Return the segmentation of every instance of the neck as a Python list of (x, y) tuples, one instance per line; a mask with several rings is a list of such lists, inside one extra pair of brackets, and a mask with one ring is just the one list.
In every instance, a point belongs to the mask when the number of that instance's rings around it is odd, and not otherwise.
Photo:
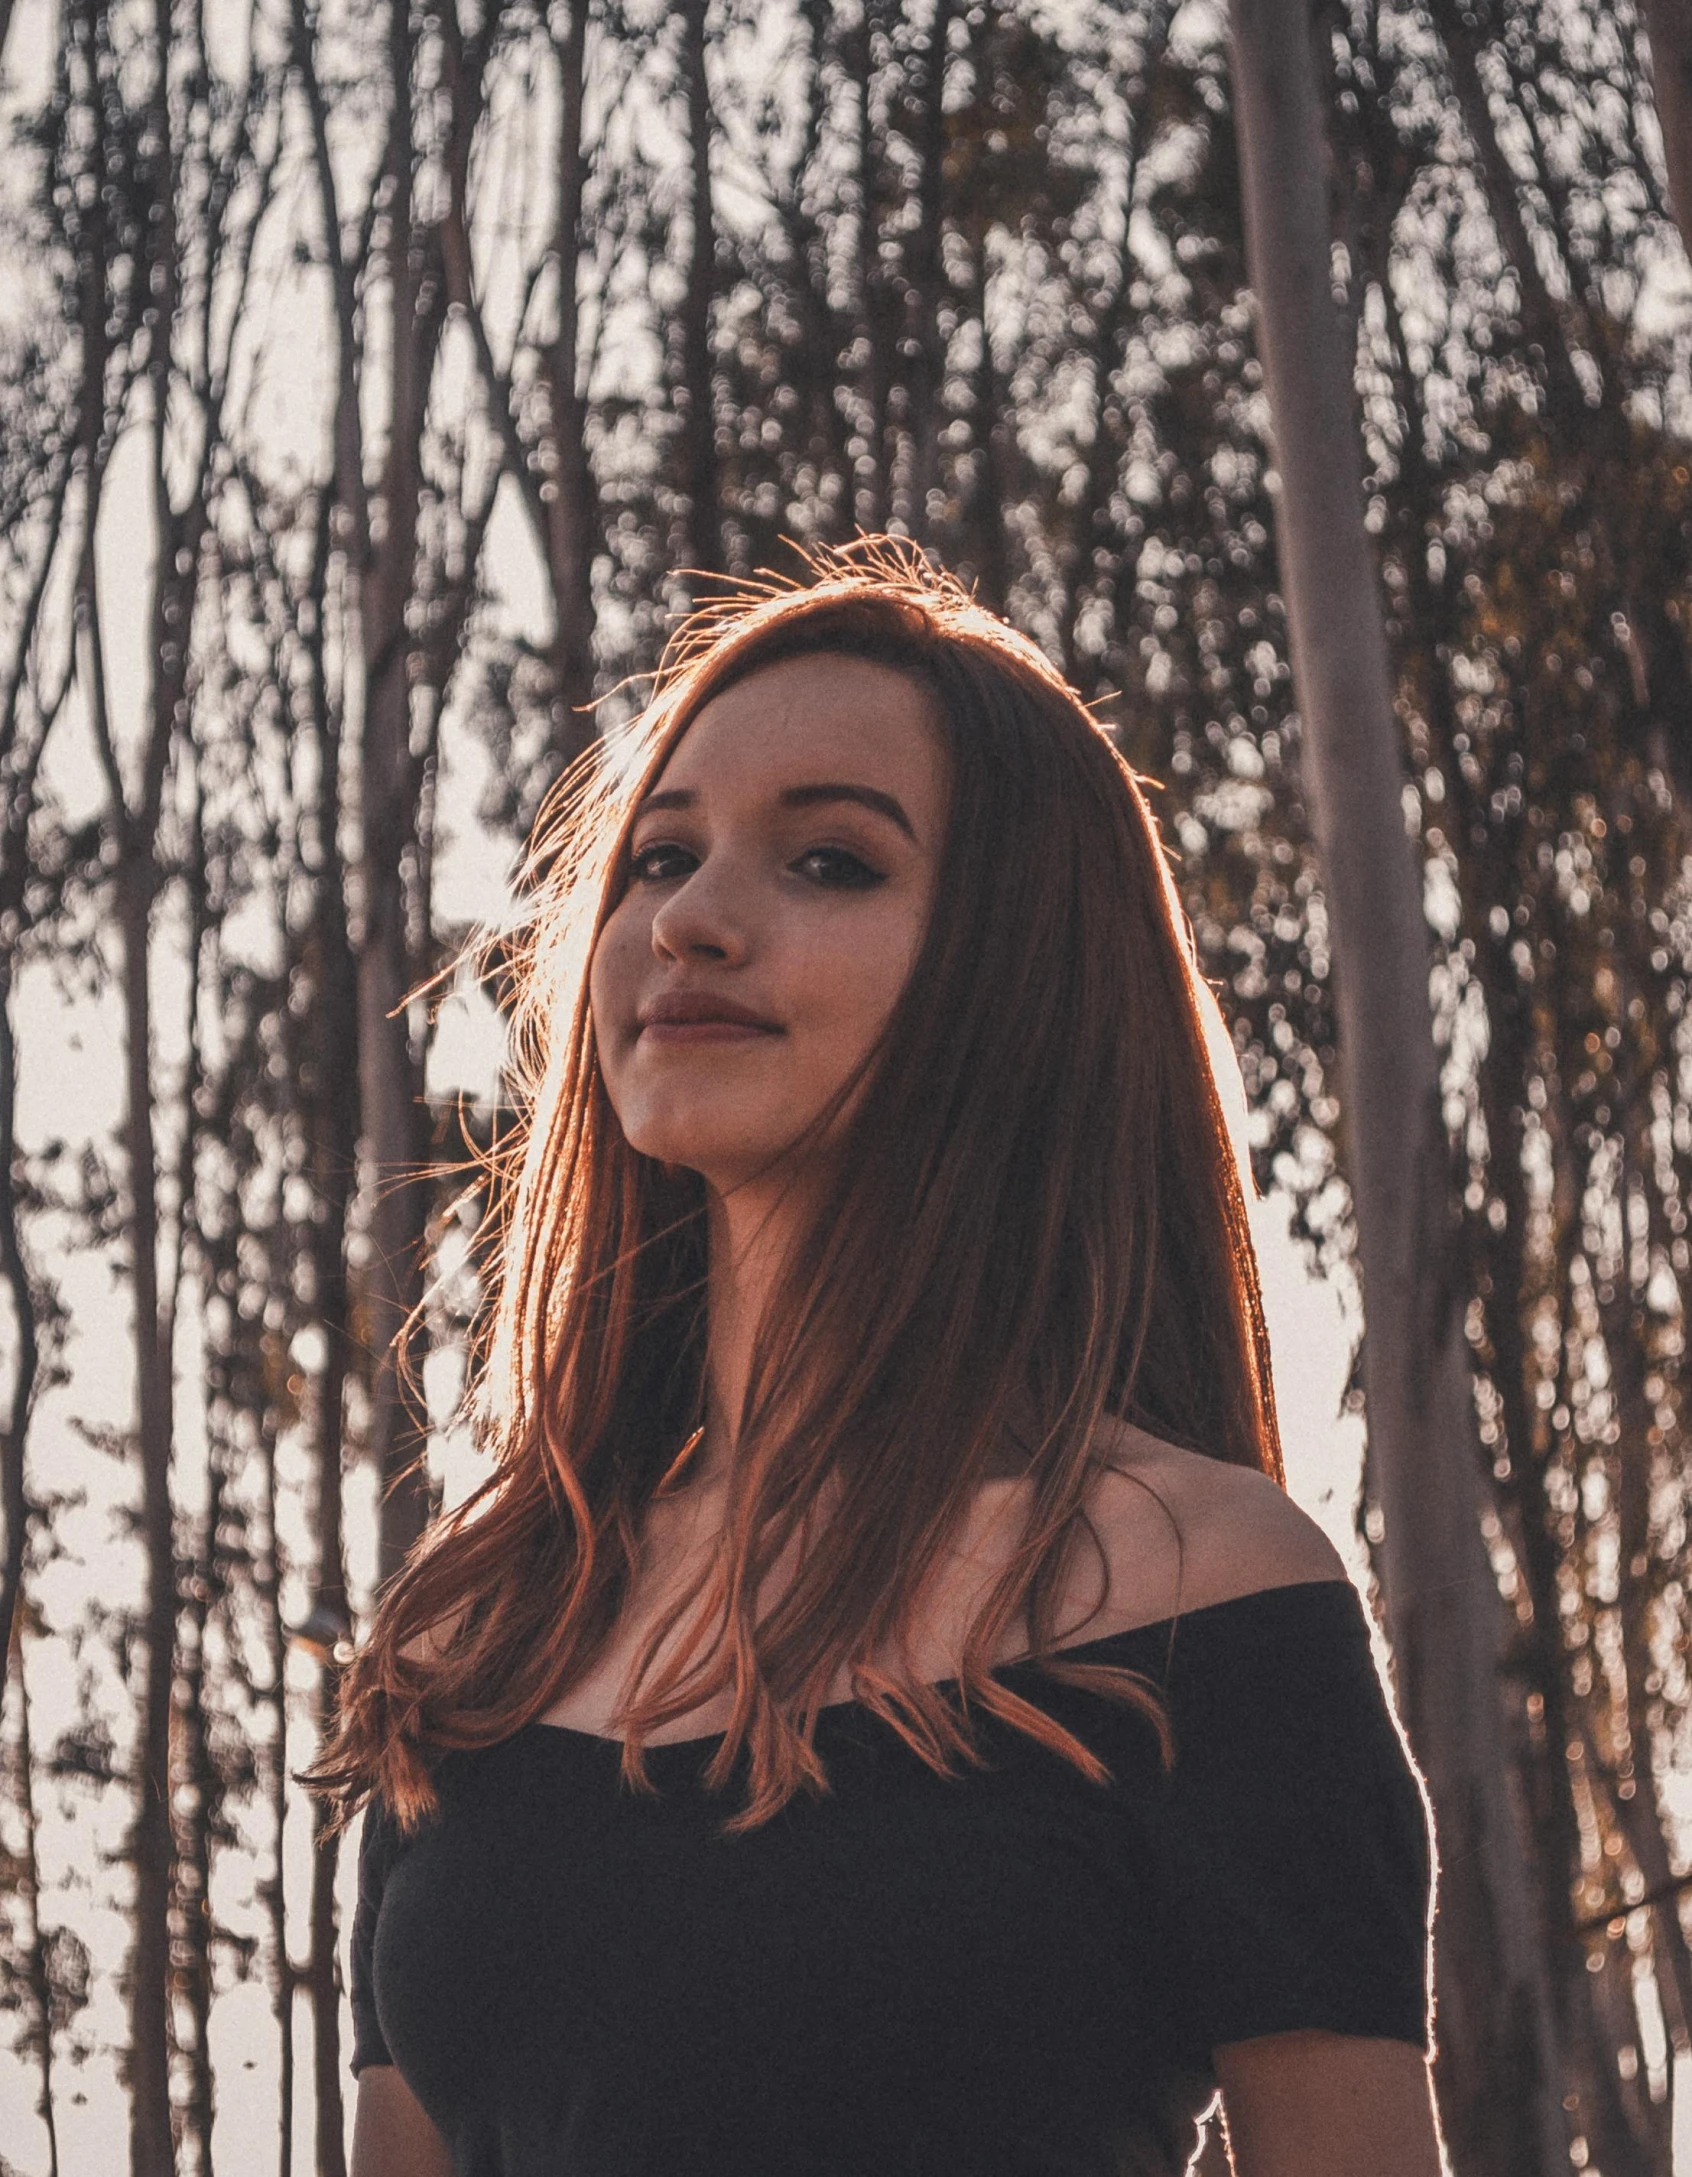
[(690, 1478), (703, 1482), (725, 1478), (731, 1466), (758, 1332), (807, 1211), (806, 1190), (791, 1178), (764, 1185), (739, 1187), (724, 1193), (707, 1189), (708, 1259), (705, 1435)]

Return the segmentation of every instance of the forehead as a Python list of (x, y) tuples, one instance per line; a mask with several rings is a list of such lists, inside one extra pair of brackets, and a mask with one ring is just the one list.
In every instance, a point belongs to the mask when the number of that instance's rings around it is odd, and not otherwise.
[(944, 791), (945, 749), (932, 695), (920, 681), (895, 668), (864, 658), (822, 655), (789, 659), (756, 669), (704, 704), (663, 767), (658, 783), (668, 789), (748, 788), (820, 779), (848, 779), (922, 797)]

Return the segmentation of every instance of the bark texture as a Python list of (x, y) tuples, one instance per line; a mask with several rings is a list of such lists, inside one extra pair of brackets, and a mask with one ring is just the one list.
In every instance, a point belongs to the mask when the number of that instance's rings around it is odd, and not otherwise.
[(588, 0), (575, 0), (562, 35), (553, 37), (559, 74), (560, 120), (557, 173), (558, 210), (554, 244), (558, 296), (556, 329), (548, 360), (548, 426), (553, 450), (551, 495), (540, 485), (546, 511), (545, 542), (554, 599), (553, 654), (555, 741), (561, 766), (574, 760), (593, 739), (595, 609), (592, 586), (593, 559), (602, 537), (602, 517), (587, 444), (587, 406), (581, 392), (579, 288), (585, 170), (583, 131)]
[(709, 0), (683, 0), (680, 8), (689, 151), (690, 242), (680, 333), (684, 453), (683, 471), (688, 505), (688, 537), (692, 568), (700, 573), (718, 573), (723, 565), (711, 333), (712, 306), (715, 287), (716, 233), (711, 170), (711, 104), (707, 68)]
[(1379, 1560), (1401, 1712), (1433, 1799), (1442, 1867), (1436, 1937), (1438, 2079), (1443, 2118), (1459, 2176), (1548, 2177), (1567, 2168), (1551, 2008), (1540, 1948), (1540, 1920), (1513, 1798), (1499, 1676), (1501, 1605), (1480, 1532), (1478, 1452), (1461, 1292), (1453, 1280), (1448, 1162), (1427, 988), (1430, 952), (1419, 878), (1402, 817), (1403, 771), (1371, 541), (1365, 526), (1350, 354), (1332, 288), (1326, 157), (1309, 0), (1232, 0), (1231, 23), (1248, 260), (1280, 479), (1278, 544), (1303, 737), (1303, 772), (1332, 924), (1342, 1092), (1368, 1329), (1363, 1359), (1370, 1456), (1386, 1528)]

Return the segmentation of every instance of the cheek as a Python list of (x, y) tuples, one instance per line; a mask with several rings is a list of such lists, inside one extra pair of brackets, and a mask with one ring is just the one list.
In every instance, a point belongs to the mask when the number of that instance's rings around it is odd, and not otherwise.
[(603, 1063), (614, 1060), (621, 1047), (622, 1033), (633, 1012), (636, 997), (635, 978), (641, 954), (642, 934), (627, 898), (606, 921), (595, 946), (589, 968), (588, 995), (594, 1030)]
[(810, 964), (809, 982), (816, 1026), (843, 1057), (856, 1058), (876, 1037), (892, 1012), (908, 980), (921, 946), (922, 924), (907, 912), (889, 913), (877, 928), (861, 925), (839, 932)]

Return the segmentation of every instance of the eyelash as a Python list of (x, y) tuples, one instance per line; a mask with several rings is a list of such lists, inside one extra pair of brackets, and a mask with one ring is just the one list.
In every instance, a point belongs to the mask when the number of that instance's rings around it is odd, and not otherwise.
[[(840, 847), (818, 846), (806, 850), (789, 866), (793, 868), (819, 857), (829, 857), (837, 873), (831, 877), (824, 875), (810, 878), (820, 889), (869, 890), (885, 881), (885, 875), (851, 851)], [(689, 855), (691, 851), (674, 842), (655, 842), (633, 852), (630, 863), (630, 878), (632, 883), (660, 883), (674, 881), (680, 873), (674, 870), (662, 871), (647, 866), (660, 857), (682, 854)]]

